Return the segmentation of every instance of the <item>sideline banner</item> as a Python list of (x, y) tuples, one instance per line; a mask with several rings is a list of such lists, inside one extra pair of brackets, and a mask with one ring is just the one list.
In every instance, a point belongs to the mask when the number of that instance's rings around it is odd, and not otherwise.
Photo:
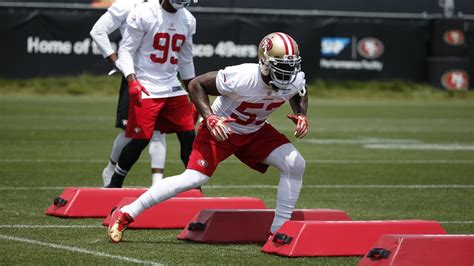
[[(262, 37), (273, 31), (281, 31), (286, 32), (296, 39), (299, 44), (303, 59), (302, 66), (309, 81), (316, 78), (327, 79), (357, 79), (361, 80), (378, 79), (402, 79), (416, 81), (427, 81), (427, 60), (429, 32), (429, 20), (419, 19), (342, 18), (335, 17), (278, 15), (237, 14), (194, 12), (197, 22), (197, 33), (194, 38), (194, 49), (196, 72), (200, 74), (230, 65), (257, 61), (257, 46)], [(102, 57), (88, 34), (95, 22), (106, 10), (100, 9), (64, 9), (0, 7), (0, 32), (3, 40), (0, 44), (0, 49), (5, 50), (0, 70), (0, 76), (11, 78), (27, 78), (41, 76), (54, 76), (77, 75), (83, 73), (106, 75), (110, 67)], [(118, 31), (111, 36), (116, 46), (120, 37)]]

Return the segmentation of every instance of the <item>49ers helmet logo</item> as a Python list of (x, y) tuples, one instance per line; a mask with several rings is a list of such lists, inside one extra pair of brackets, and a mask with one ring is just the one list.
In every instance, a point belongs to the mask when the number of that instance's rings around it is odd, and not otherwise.
[(443, 34), (443, 38), (446, 43), (452, 46), (460, 46), (464, 44), (465, 40), (465, 36), (463, 32), (464, 31), (458, 30), (449, 30), (451, 31), (447, 31)]
[(446, 72), (442, 75), (441, 82), (444, 88), (451, 90), (467, 90), (469, 87), (469, 77), (467, 73), (465, 71), (461, 70), (454, 70)]
[(273, 44), (271, 40), (272, 39), (266, 38), (264, 38), (261, 42), (260, 46), (264, 51), (268, 51), (272, 49), (273, 48)]
[(367, 59), (375, 59), (379, 57), (383, 54), (384, 50), (384, 46), (382, 42), (379, 39), (371, 37), (369, 37), (363, 39), (359, 41), (358, 46), (358, 51), (361, 56)]

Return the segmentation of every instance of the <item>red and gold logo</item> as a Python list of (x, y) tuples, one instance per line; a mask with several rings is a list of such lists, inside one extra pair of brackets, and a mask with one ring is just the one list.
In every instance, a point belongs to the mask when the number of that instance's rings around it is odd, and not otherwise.
[(469, 87), (469, 77), (466, 71), (460, 70), (454, 70), (446, 72), (442, 75), (441, 82), (442, 84), (445, 89), (452, 90), (467, 90)]
[(358, 51), (361, 56), (367, 59), (375, 59), (380, 57), (384, 52), (384, 44), (379, 39), (371, 37), (369, 37), (363, 39), (359, 41), (358, 46)]
[(207, 168), (208, 167), (208, 163), (207, 161), (203, 159), (200, 159), (197, 161), (198, 165), (199, 165), (204, 168)]
[(443, 38), (446, 43), (452, 46), (460, 46), (464, 44), (465, 42), (465, 36), (463, 31), (459, 30), (449, 30), (444, 33)]
[(260, 46), (264, 51), (268, 51), (272, 49), (273, 48), (273, 44), (271, 40), (272, 39), (266, 38), (265, 38), (261, 41)]

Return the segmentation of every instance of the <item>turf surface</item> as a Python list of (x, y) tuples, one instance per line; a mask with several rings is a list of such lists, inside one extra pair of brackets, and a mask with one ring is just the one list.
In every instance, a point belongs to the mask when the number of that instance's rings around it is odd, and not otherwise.
[[(260, 245), (211, 245), (182, 242), (175, 239), (180, 230), (130, 230), (126, 232), (126, 242), (116, 245), (108, 243), (105, 229), (100, 227), (101, 219), (64, 219), (45, 216), (44, 211), (65, 186), (101, 186), (100, 174), (106, 163), (113, 139), (118, 131), (113, 128), (116, 97), (60, 96), (1, 96), (0, 104), (0, 264), (123, 264), (144, 263), (181, 264), (314, 265), (355, 265), (360, 257), (291, 259), (260, 253)], [(354, 220), (377, 219), (431, 219), (440, 221), (449, 233), (474, 235), (474, 100), (332, 100), (311, 98), (310, 103), (310, 132), (305, 140), (293, 141), (307, 161), (304, 185), (297, 208), (329, 208), (345, 210)], [(265, 176), (250, 170), (232, 157), (219, 167), (212, 179), (203, 189), (207, 196), (250, 196), (262, 198), (270, 209), (274, 207), (279, 174), (272, 168)], [(125, 186), (146, 186), (150, 184), (148, 155), (146, 151), (125, 181)], [(178, 143), (174, 135), (168, 135), (166, 175), (179, 174), (183, 168), (178, 155)], [(271, 122), (291, 138), (293, 124), (284, 116), (290, 111), (287, 105), (271, 116)]]

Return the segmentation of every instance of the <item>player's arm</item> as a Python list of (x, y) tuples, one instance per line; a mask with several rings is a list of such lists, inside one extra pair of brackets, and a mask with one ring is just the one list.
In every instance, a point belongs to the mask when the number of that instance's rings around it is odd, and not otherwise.
[(308, 130), (308, 121), (306, 116), (308, 103), (308, 91), (305, 85), (304, 93), (300, 93), (290, 98), (289, 102), (294, 114), (288, 116), (288, 118), (292, 120), (296, 125), (295, 131), (294, 133), (295, 137), (299, 138), (303, 138), (307, 134)]
[(90, 30), (90, 35), (98, 47), (103, 57), (113, 64), (117, 61), (117, 55), (115, 51), (112, 46), (109, 36), (110, 34), (119, 28), (121, 24), (125, 21), (126, 17), (127, 11), (120, 3), (114, 3), (108, 10), (108, 11), (99, 18), (94, 25), (91, 31)]
[(191, 80), (188, 85), (189, 95), (191, 100), (194, 104), (199, 112), (203, 117), (207, 117), (212, 115), (212, 110), (210, 106), (209, 95), (219, 96), (220, 94), (217, 89), (216, 84), (217, 71), (213, 71), (197, 77)]
[(195, 78), (189, 83), (189, 93), (190, 97), (200, 114), (204, 117), (207, 128), (217, 141), (226, 141), (232, 132), (228, 124), (230, 122), (236, 121), (233, 118), (216, 116), (212, 111), (209, 100), (209, 95), (217, 96), (221, 95), (217, 89), (216, 82), (217, 72), (213, 71)]
[(193, 59), (193, 55), (192, 51), (193, 47), (192, 34), (186, 38), (186, 40), (181, 47), (178, 56), (178, 70), (181, 80), (182, 80), (186, 90), (188, 90), (189, 83), (195, 76), (195, 69)]
[[(148, 91), (139, 83), (137, 79), (135, 74), (134, 63), (133, 59), (139, 46), (141, 45), (145, 32), (137, 28), (135, 24), (128, 23), (123, 35), (119, 50), (119, 57), (118, 61), (122, 71), (128, 82), (129, 88), (129, 94), (133, 102), (137, 105), (141, 105), (141, 94), (142, 92), (149, 95)], [(130, 15), (129, 17), (126, 22), (130, 21)], [(134, 23), (136, 18), (131, 22)]]
[(302, 114), (306, 115), (307, 111), (308, 101), (308, 91), (306, 85), (305, 87), (304, 94), (301, 94), (299, 93), (292, 97), (289, 101), (291, 107), (295, 115), (296, 114)]

